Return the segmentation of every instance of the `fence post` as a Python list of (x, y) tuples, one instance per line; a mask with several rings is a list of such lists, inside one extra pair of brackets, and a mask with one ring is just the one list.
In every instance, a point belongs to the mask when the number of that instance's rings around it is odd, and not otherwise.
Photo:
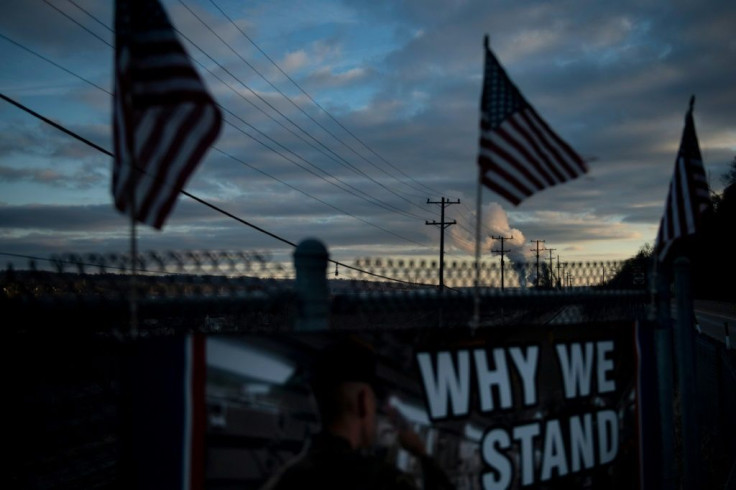
[(727, 321), (724, 321), (725, 339), (726, 350), (730, 350), (731, 348), (731, 341), (730, 337), (729, 326)]
[(660, 268), (655, 275), (655, 283), (657, 303), (657, 327), (655, 331), (655, 338), (658, 386), (659, 423), (661, 451), (660, 484), (659, 488), (666, 490), (673, 490), (675, 486), (675, 467), (674, 414), (673, 403), (674, 399), (673, 360), (673, 339), (670, 308), (669, 277), (666, 270)]
[(297, 315), (295, 327), (297, 331), (327, 330), (329, 310), (327, 276), (328, 252), (325, 246), (318, 239), (306, 239), (299, 243), (293, 255), (296, 274)]
[(677, 317), (675, 327), (675, 350), (677, 358), (677, 370), (680, 392), (683, 471), (683, 483), (682, 488), (686, 490), (698, 488), (699, 458), (700, 451), (696, 403), (695, 343), (696, 339), (693, 330), (694, 313), (691, 283), (690, 261), (686, 258), (680, 257), (674, 261), (675, 291), (677, 310)]

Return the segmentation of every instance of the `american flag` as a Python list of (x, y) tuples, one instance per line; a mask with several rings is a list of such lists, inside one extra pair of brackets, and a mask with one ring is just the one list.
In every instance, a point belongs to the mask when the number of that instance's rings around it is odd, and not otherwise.
[(696, 233), (703, 212), (710, 208), (711, 204), (708, 185), (697, 138), (692, 113), (694, 101), (694, 96), (690, 101), (690, 106), (685, 118), (685, 123), (671, 181), (663, 216), (661, 220), (655, 248), (659, 260), (663, 262), (673, 242), (683, 236)]
[(478, 158), (481, 173), (480, 177), (483, 184), (515, 205), (538, 191), (574, 179), (588, 171), (587, 165), (577, 153), (553, 131), (531, 106), (513, 83), (489, 48), (487, 35), (485, 41), (485, 70), (481, 104), (480, 141), (480, 150)]
[(115, 87), (113, 117), (115, 153), (112, 184), (112, 190), (116, 209), (160, 230), (173, 207), (178, 194), (219, 133), (222, 117), (216, 104), (209, 94), (178, 39), (165, 12), (157, 0), (116, 0), (116, 12)]

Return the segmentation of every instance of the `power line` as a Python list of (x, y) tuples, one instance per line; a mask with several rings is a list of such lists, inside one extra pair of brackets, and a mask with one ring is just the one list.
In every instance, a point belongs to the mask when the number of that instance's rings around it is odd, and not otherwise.
[[(95, 87), (104, 92), (110, 95), (110, 92), (104, 88), (77, 74), (67, 69), (55, 62), (34, 51), (29, 48), (18, 43), (11, 39), (6, 36), (3, 36), (6, 40), (34, 55), (53, 65), (67, 73), (81, 80), (90, 85)], [(49, 1), (44, 0), (47, 4), (53, 8), (73, 22), (90, 34), (108, 46), (112, 48), (113, 46), (108, 42), (104, 39), (97, 35), (78, 21), (69, 15), (53, 5), (48, 2)], [(101, 21), (78, 4), (72, 0), (67, 0), (73, 5), (83, 12), (90, 18), (109, 31), (113, 33), (113, 30)], [(411, 216), (416, 217), (420, 217), (413, 213), (403, 211), (395, 207), (390, 204), (386, 204), (379, 200), (377, 202), (373, 202), (373, 204), (378, 205), (384, 209), (391, 208), (398, 212), (402, 214)], [(345, 212), (330, 205), (321, 200), (316, 198), (306, 192), (305, 195), (322, 203), (330, 206), (334, 209), (336, 209), (344, 214), (357, 219), (361, 220), (355, 216)], [(415, 241), (408, 239), (383, 228), (380, 227), (378, 228), (389, 233), (393, 234), (399, 238), (409, 241), (420, 246), (424, 246), (423, 245)], [(280, 146), (296, 156), (309, 163), (308, 161), (302, 158), (294, 152), (282, 145)], [(264, 174), (277, 181), (283, 184), (286, 183), (278, 179), (265, 173)], [(237, 118), (241, 121), (247, 124), (243, 119), (238, 117), (233, 113), (231, 111), (227, 111), (233, 116)], [(199, 49), (206, 55), (201, 49), (197, 45), (187, 38), (190, 43)], [(221, 67), (224, 68), (224, 67), (211, 57), (207, 55), (212, 61), (216, 63)], [(236, 126), (228, 121), (228, 123), (236, 129), (242, 132), (241, 129)], [(282, 154), (265, 145), (265, 146), (281, 156), (285, 158)], [(325, 171), (322, 171), (332, 178), (339, 180), (334, 176)], [(228, 72), (234, 79), (240, 81), (237, 77), (235, 77), (232, 73)], [(239, 92), (229, 85), (228, 86), (229, 88), (239, 94)], [(353, 187), (358, 193), (359, 192), (365, 194), (364, 192), (357, 189)], [(253, 139), (263, 145), (263, 143), (259, 141), (255, 138)], [(180, 31), (176, 31), (181, 35), (184, 35)], [(241, 163), (246, 163), (241, 160), (237, 159)], [(363, 220), (362, 221), (372, 225), (374, 225), (370, 223)], [(251, 125), (250, 127), (253, 127), (254, 130), (258, 130)], [(248, 167), (256, 169), (254, 168), (256, 167), (250, 166)], [(311, 162), (310, 165), (315, 166)], [(349, 184), (344, 184), (351, 187)], [(341, 188), (344, 192), (346, 190)], [(209, 72), (213, 73), (210, 69)], [(271, 137), (270, 139), (275, 142)], [(215, 149), (219, 151), (216, 147)], [(360, 197), (359, 195), (355, 197)], [(332, 117), (329, 113), (330, 117)], [(265, 134), (261, 132), (265, 136)], [(295, 188), (297, 190), (302, 191)]]
[[(109, 156), (114, 157), (114, 154), (98, 145), (34, 111), (27, 107), (0, 93), (0, 98), (10, 103), (49, 124), (63, 132)], [(296, 246), (296, 244), (271, 233), (228, 212), (182, 189), (178, 191), (194, 200), (242, 223), (292, 246)], [(345, 211), (318, 198), (279, 179), (274, 179), (315, 200), (364, 223), (377, 228), (396, 237), (410, 242), (420, 246), (424, 245), (389, 230)], [(235, 160), (245, 164), (243, 161), (213, 146), (212, 148)], [(259, 170), (263, 174), (268, 176), (274, 178), (268, 174)], [(147, 174), (144, 169), (137, 169)], [(251, 168), (256, 168), (246, 164)]]
[[(389, 166), (414, 182), (420, 185), (432, 193), (437, 194), (441, 194), (440, 192), (427, 186), (411, 177), (379, 154), (345, 126), (320, 104), (299, 84), (280, 67), (254, 40), (243, 31), (225, 11), (212, 0), (210, 1), (235, 28), (270, 62), (296, 87), (316, 106), (340, 127), (357, 141), (365, 148)], [(369, 161), (365, 160), (369, 163), (393, 178), (397, 178)], [(396, 179), (400, 182), (421, 192), (426, 192), (417, 188), (398, 179)]]
[[(43, 0), (44, 2), (65, 17), (80, 27), (94, 37), (111, 47), (113, 47), (113, 45), (75, 19), (68, 14), (51, 3), (47, 0)], [(78, 5), (77, 7), (81, 9)]]
[(369, 221), (341, 209), (301, 189), (273, 176), (262, 170), (257, 168), (230, 154), (214, 146), (213, 145), (212, 149), (221, 153), (228, 157), (245, 165), (252, 169), (285, 185), (333, 209), (334, 210), (346, 215), (394, 236), (401, 239), (423, 247), (424, 245), (387, 229)]
[[(258, 94), (245, 84), (228, 69), (203, 50), (187, 36), (180, 31), (175, 29), (178, 34), (229, 75), (258, 98), (271, 107), (284, 118), (320, 144), (320, 142), (276, 108), (266, 101)], [(332, 157), (313, 145), (258, 106), (251, 101), (199, 61), (195, 59), (193, 61), (208, 72), (246, 102), (301, 140), (327, 156), (337, 163), (341, 163)], [(247, 123), (241, 118), (236, 116), (229, 110), (220, 105), (220, 107), (270, 140), (276, 142), (272, 138), (267, 136), (261, 131), (257, 129), (249, 123)], [(384, 208), (387, 206), (394, 209), (403, 214), (413, 217), (418, 217), (416, 214), (402, 211), (390, 204), (385, 204), (381, 199), (373, 198), (379, 202), (384, 203)], [(319, 168), (282, 144), (276, 143), (280, 146), (309, 164), (315, 168)], [(372, 180), (368, 175), (346, 162), (348, 166), (352, 168), (357, 172)], [(321, 171), (342, 182), (339, 178), (320, 168)], [(250, 135), (247, 135), (257, 142), (263, 145), (263, 143)], [(339, 155), (335, 154), (336, 156), (344, 161)], [(286, 160), (295, 163), (291, 159)], [(357, 191), (364, 194), (366, 193), (362, 191)], [(281, 156), (279, 152), (275, 152)], [(270, 149), (266, 144), (265, 146)]]
[(76, 7), (97, 23), (110, 32), (114, 34), (114, 30), (103, 22), (93, 15), (88, 11), (73, 0), (66, 0), (70, 3)]
[[(279, 89), (271, 82), (258, 70), (246, 60), (226, 41), (203, 20), (186, 5), (180, 0), (180, 2), (186, 9), (225, 44), (230, 49), (248, 66), (281, 95), (289, 101), (316, 124), (360, 157), (365, 158), (322, 125)], [(210, 0), (211, 2), (236, 29), (268, 59), (278, 70), (296, 86), (318, 107), (324, 112), (349, 134), (364, 146), (378, 156), (380, 156), (355, 135), (346, 128), (315, 100), (295, 81), (237, 25), (219, 6)], [(67, 0), (73, 5), (97, 23), (109, 31), (114, 33), (114, 30), (73, 0)], [(80, 23), (45, 0), (44, 1), (88, 32), (107, 44), (108, 46), (113, 47), (109, 43), (92, 32)], [(195, 43), (175, 28), (178, 34), (185, 38), (188, 42), (194, 46), (219, 66), (220, 68), (225, 69), (222, 65), (218, 63), (206, 53)], [(387, 172), (366, 159), (367, 162), (390, 177), (391, 177), (402, 183), (406, 184)], [(360, 170), (352, 167), (357, 171), (373, 181), (372, 178)], [(399, 197), (406, 200), (403, 196), (401, 196), (386, 188), (386, 190), (395, 194)], [(424, 186), (428, 191), (437, 192), (430, 188)], [(239, 81), (233, 74), (226, 70), (232, 77)], [(407, 177), (414, 181), (409, 175), (403, 174)], [(412, 206), (416, 204), (407, 200)], [(394, 167), (396, 170), (403, 173), (400, 169)], [(394, 166), (389, 162), (385, 162), (388, 164)], [(380, 185), (384, 185), (377, 182)]]
[[(77, 134), (58, 123), (47, 118), (18, 102), (0, 93), (0, 97), (15, 106), (81, 142), (113, 158), (114, 154), (110, 151)], [(297, 244), (264, 229), (241, 218), (182, 189), (178, 191), (187, 197), (245, 225), (250, 227), (286, 244), (296, 248)], [(379, 278), (401, 283), (414, 285), (414, 282), (393, 278), (361, 269), (336, 261), (332, 259), (328, 259), (328, 261), (346, 268), (370, 275)], [(140, 172), (147, 174), (146, 170), (138, 168)]]
[[(184, 3), (183, 0), (178, 1), (203, 25), (226, 46), (244, 63), (279, 94), (296, 108), (316, 125), (348, 149), (371, 164), (373, 164), (318, 121), (266, 77), (254, 66), (249, 62), (225, 40), (205, 21)], [(359, 169), (340, 157), (347, 164), (353, 169), (381, 186), (389, 192), (393, 192), (383, 184), (377, 181)], [(326, 149), (337, 156), (340, 156), (325, 145), (319, 142)], [(399, 198), (406, 199), (402, 196), (396, 194)]]
[[(410, 217), (419, 218), (419, 216), (411, 212), (405, 211), (379, 199), (371, 196), (364, 191), (344, 181), (338, 177), (326, 171), (266, 134), (231, 111), (223, 105), (218, 104), (221, 110), (239, 121), (262, 136), (296, 157), (304, 162), (311, 167), (325, 174), (360, 195), (352, 194), (354, 196), (392, 212), (399, 213), (405, 216)], [(230, 121), (226, 120), (227, 124), (259, 144), (293, 164), (326, 182), (348, 193), (348, 191), (335, 183), (307, 168), (283, 154), (247, 132)]]
[(103, 153), (113, 156), (113, 154), (107, 150), (85, 138), (75, 133), (70, 130), (38, 113), (1, 93), (0, 94), (0, 98), (10, 103), (20, 109), (28, 113), (72, 137)]
[[(267, 139), (306, 163), (308, 165), (323, 173), (361, 195), (351, 194), (354, 196), (390, 211), (399, 213), (409, 217), (418, 217), (417, 215), (405, 211), (390, 204), (384, 202), (379, 199), (373, 198), (365, 192), (322, 169), (300, 155), (278, 142), (238, 116), (228, 109), (220, 104), (218, 104), (221, 110), (235, 118)], [(256, 138), (242, 129), (237, 127), (231, 121), (226, 121), (226, 123), (271, 151), (293, 164), (331, 185), (335, 186), (341, 190), (347, 192), (346, 190), (335, 183), (296, 162), (290, 158)]]
[(110, 91), (83, 77), (75, 73), (50, 59), (12, 39), (0, 32), (0, 37), (31, 54), (43, 60), (69, 74), (110, 95), (113, 95)]
[[(269, 80), (256, 68), (249, 62), (204, 20), (191, 9), (181, 0), (178, 0), (182, 5), (194, 17), (244, 63), (283, 97), (320, 128), (358, 156), (362, 158), (373, 166), (373, 164), (323, 125), (301, 107)], [(348, 161), (310, 133), (274, 106), (232, 74), (228, 72), (256, 97), (269, 107), (326, 150), (334, 155), (352, 170), (370, 180), (385, 190), (404, 200), (411, 205), (416, 205), (412, 201), (394, 191), (382, 183), (372, 177)], [(201, 47), (197, 46), (199, 50), (210, 58)], [(191, 43), (190, 39), (186, 39)], [(222, 67), (218, 62), (218, 66)]]
[[(422, 218), (414, 213), (404, 211), (379, 199), (370, 197), (367, 193), (345, 182), (302, 157), (292, 150), (277, 142), (275, 140), (245, 121), (223, 106), (218, 104), (220, 108), (250, 127), (266, 138), (278, 145), (285, 150), (299, 158), (311, 166), (321, 171), (330, 177), (349, 187), (365, 197), (357, 196), (354, 192), (350, 194), (389, 211), (399, 213), (412, 218)], [(225, 121), (231, 126), (271, 151), (293, 164), (330, 184), (335, 186), (347, 192), (345, 189), (319, 175), (318, 175), (279, 152), (236, 126), (231, 121)], [(380, 230), (385, 231), (399, 238), (421, 246), (423, 245), (413, 240), (407, 238), (355, 216), (341, 209), (331, 205), (322, 200), (315, 197), (308, 193), (302, 192), (307, 196), (324, 204), (328, 205), (339, 212), (361, 221), (372, 226), (377, 226)], [(9, 40), (19, 46), (62, 69), (66, 72), (102, 90), (111, 95), (111, 93), (88, 80), (55, 63), (39, 54), (11, 40)], [(206, 56), (243, 85), (244, 87), (249, 88), (244, 84), (233, 74), (205, 52), (185, 35), (177, 30), (178, 35), (179, 34)], [(238, 91), (197, 60), (193, 60), (198, 64), (239, 96), (244, 97)], [(101, 21), (84, 9), (76, 4), (73, 4), (82, 10), (89, 16), (104, 25)], [(285, 182), (262, 171), (265, 175), (285, 185)], [(286, 129), (296, 136), (299, 136), (289, 129), (282, 125)], [(262, 112), (267, 115), (262, 109), (254, 105), (258, 109)], [(244, 98), (245, 100), (253, 105), (252, 102)], [(295, 187), (289, 186), (296, 190), (301, 191)], [(251, 169), (256, 167), (249, 166)], [(282, 124), (279, 122), (274, 119), (277, 123)], [(110, 43), (106, 43), (111, 47)]]
[[(58, 123), (47, 118), (27, 107), (1, 93), (0, 98), (8, 102), (48, 124), (68, 135), (109, 156), (114, 158), (114, 154), (110, 151), (77, 134)], [(242, 223), (266, 234), (278, 240), (295, 247), (296, 244), (242, 219), (180, 188), (179, 192), (190, 198)], [(146, 169), (137, 168), (141, 172), (147, 174)]]
[[(353, 192), (349, 194), (360, 198), (389, 211), (397, 212), (411, 218), (422, 218), (414, 213), (402, 210), (380, 199), (371, 197), (365, 192), (347, 183), (302, 157), (292, 150), (275, 140), (234, 114), (233, 112), (223, 106), (218, 104), (220, 108), (251, 128), (263, 136), (311, 166), (365, 197), (356, 196)], [(258, 98), (303, 132), (343, 161), (351, 168), (358, 173), (375, 182), (382, 185), (332, 151), (268, 102), (244, 83), (228, 69), (203, 50), (200, 46), (183, 33), (174, 27), (174, 30), (184, 39), (210, 60)], [(309, 142), (249, 100), (233, 87), (196, 59), (193, 59), (199, 66), (206, 70), (214, 77), (229, 88), (234, 93), (242, 98), (248, 103), (298, 138), (337, 163), (343, 165), (342, 163), (313, 145)], [(226, 122), (231, 126), (271, 151), (277, 154), (286, 160), (332, 185), (336, 186), (342, 190), (347, 192), (344, 188), (318, 175), (292, 160), (286, 157), (281, 153), (236, 126), (227, 120)], [(113, 33), (113, 30), (88, 11), (73, 1), (69, 1), (88, 16)], [(187, 7), (183, 4), (194, 16), (216, 35), (224, 43), (235, 52), (231, 46), (218, 35), (203, 21)], [(395, 194), (398, 197), (416, 206), (415, 204), (394, 192), (389, 189), (385, 189)], [(61, 68), (69, 73), (96, 86), (85, 79), (63, 68)], [(111, 47), (113, 46), (97, 36), (96, 37)], [(418, 243), (404, 237), (404, 239), (416, 244)], [(339, 212), (352, 216), (338, 208)], [(83, 26), (75, 21), (78, 25)], [(72, 20), (69, 16), (64, 14)]]

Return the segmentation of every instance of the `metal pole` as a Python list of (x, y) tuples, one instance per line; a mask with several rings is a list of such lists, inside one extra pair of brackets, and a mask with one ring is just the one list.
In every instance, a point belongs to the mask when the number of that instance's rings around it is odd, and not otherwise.
[(508, 251), (504, 249), (504, 241), (513, 239), (513, 234), (511, 237), (495, 236), (489, 236), (495, 240), (501, 240), (501, 250), (491, 250), (492, 253), (500, 253), (501, 257), (501, 290), (504, 291), (504, 255)]
[(503, 292), (504, 288), (504, 258), (502, 254), (501, 256), (501, 289)]
[(440, 247), (439, 280), (439, 290), (441, 293), (444, 289), (444, 241), (445, 219), (445, 199), (443, 196), (441, 199), (441, 225)]
[(326, 330), (328, 326), (329, 306), (327, 276), (327, 267), (329, 255), (327, 249), (318, 239), (306, 239), (298, 245), (293, 255), (296, 272), (296, 280), (295, 287), (297, 298), (297, 314), (295, 326), (295, 330), (300, 331)]
[(653, 285), (656, 289), (657, 325), (654, 339), (656, 352), (658, 396), (661, 461), (660, 487), (664, 490), (671, 490), (675, 488), (674, 415), (674, 388), (673, 375), (672, 328), (670, 310), (669, 278), (666, 272), (659, 267), (654, 274), (655, 280)]
[(482, 209), (482, 170), (479, 170), (480, 174), (477, 180), (476, 201), (475, 257), (474, 268), (475, 268), (473, 293), (474, 301), (474, 305), (473, 316), (471, 322), (471, 327), (475, 328), (479, 326), (480, 320), (480, 266), (481, 246), (480, 241), (482, 217), (481, 219)]
[(682, 443), (683, 453), (683, 476), (682, 487), (687, 490), (698, 488), (699, 458), (700, 447), (696, 403), (697, 392), (696, 387), (695, 337), (693, 327), (694, 313), (691, 286), (690, 262), (687, 258), (681, 257), (674, 261), (675, 285), (675, 290), (677, 309), (677, 316), (675, 326), (675, 347), (680, 394)]
[(427, 204), (441, 204), (441, 219), (439, 223), (435, 221), (430, 222), (428, 221), (425, 222), (426, 225), (436, 225), (440, 226), (441, 236), (440, 235), (439, 276), (439, 291), (443, 293), (444, 287), (444, 231), (448, 226), (456, 224), (456, 220), (449, 222), (445, 222), (445, 207), (448, 205), (460, 203), (459, 199), (455, 201), (451, 201), (442, 197), (440, 202), (434, 202), (427, 199)]
[(727, 321), (724, 321), (725, 337), (725, 341), (726, 349), (729, 350), (731, 349), (731, 342), (729, 330), (729, 326)]

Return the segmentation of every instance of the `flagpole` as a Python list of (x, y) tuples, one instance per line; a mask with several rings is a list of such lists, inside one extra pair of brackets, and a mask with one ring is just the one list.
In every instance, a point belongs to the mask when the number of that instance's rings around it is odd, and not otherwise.
[(476, 199), (476, 225), (475, 248), (475, 267), (474, 290), (474, 310), (472, 322), (472, 327), (478, 327), (480, 322), (480, 264), (481, 250), (482, 196), (482, 182), (481, 184), (482, 170), (479, 166), (479, 175), (477, 180)]
[(137, 335), (138, 323), (137, 313), (137, 236), (136, 213), (135, 189), (137, 182), (137, 175), (134, 156), (131, 162), (131, 173), (132, 179), (129, 190), (130, 198), (130, 242), (131, 270), (129, 303), (130, 315), (130, 334), (134, 339)]
[[(480, 264), (481, 250), (482, 196), (482, 187), (483, 167), (478, 165), (479, 172), (477, 180), (476, 195), (476, 217), (475, 250), (475, 265), (474, 290), (474, 309), (471, 327), (475, 328), (479, 327), (480, 321)], [(484, 63), (487, 67), (489, 47), (489, 38), (487, 34), (483, 38), (485, 58)], [(484, 85), (481, 100), (481, 111), (485, 98), (485, 73), (484, 75)]]

